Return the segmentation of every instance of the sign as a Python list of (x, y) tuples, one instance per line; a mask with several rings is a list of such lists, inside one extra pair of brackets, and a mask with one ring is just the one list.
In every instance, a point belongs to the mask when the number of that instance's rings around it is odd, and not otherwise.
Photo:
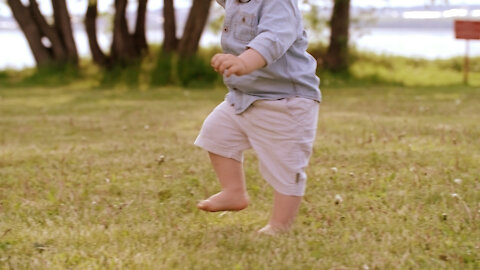
[(455, 34), (457, 39), (480, 39), (480, 21), (457, 20), (456, 20), (455, 23)]
[(469, 60), (469, 41), (474, 39), (480, 40), (480, 21), (462, 20), (455, 20), (455, 35), (457, 39), (466, 39), (466, 48), (464, 64), (464, 83), (468, 85), (468, 81), (469, 65), (470, 67)]

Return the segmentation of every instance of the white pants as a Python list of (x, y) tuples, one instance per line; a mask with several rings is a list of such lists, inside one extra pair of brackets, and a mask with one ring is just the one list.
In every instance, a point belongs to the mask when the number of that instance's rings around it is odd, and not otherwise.
[(305, 171), (311, 154), (317, 128), (319, 104), (313, 100), (302, 98), (288, 98), (277, 100), (261, 100), (254, 102), (243, 114), (236, 114), (232, 105), (225, 101), (218, 105), (206, 119), (194, 144), (215, 154), (243, 162), (243, 151), (252, 147), (258, 156), (260, 171), (265, 180), (277, 191), (285, 195), (304, 196), (307, 177)]

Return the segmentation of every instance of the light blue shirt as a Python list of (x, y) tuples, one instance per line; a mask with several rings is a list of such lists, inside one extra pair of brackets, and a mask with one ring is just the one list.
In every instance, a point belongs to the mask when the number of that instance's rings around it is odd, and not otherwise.
[(229, 90), (225, 100), (234, 106), (236, 113), (240, 114), (248, 108), (254, 101), (262, 99), (273, 100), (294, 97), (301, 97), (321, 101), (321, 93), (319, 87), (320, 80), (315, 74), (317, 64), (315, 59), (306, 52), (308, 42), (297, 0), (217, 0), (218, 3), (224, 7), (226, 12), (221, 39), (222, 48), (224, 53), (239, 55), (249, 48), (256, 50), (263, 56), (266, 61), (267, 65), (247, 75), (224, 77), (224, 82)]

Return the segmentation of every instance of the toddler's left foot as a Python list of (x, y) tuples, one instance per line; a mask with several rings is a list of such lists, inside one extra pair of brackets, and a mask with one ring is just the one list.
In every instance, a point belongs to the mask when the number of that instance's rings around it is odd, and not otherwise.
[(248, 196), (243, 193), (235, 193), (237, 192), (231, 193), (223, 191), (212, 196), (206, 200), (203, 200), (198, 203), (197, 206), (199, 209), (210, 212), (225, 211), (237, 211), (242, 210), (248, 206)]

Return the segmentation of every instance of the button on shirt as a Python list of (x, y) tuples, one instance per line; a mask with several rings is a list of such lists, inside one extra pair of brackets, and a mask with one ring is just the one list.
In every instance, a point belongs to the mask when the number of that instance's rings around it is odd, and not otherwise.
[(254, 49), (262, 55), (266, 62), (266, 66), (246, 75), (238, 76), (232, 75), (228, 78), (224, 76), (224, 82), (230, 91), (225, 98), (235, 107), (235, 111), (239, 114), (246, 110), (254, 101), (262, 99), (273, 100), (292, 97), (301, 97), (321, 101), (321, 93), (319, 89), (319, 78), (315, 75), (316, 67), (316, 60), (306, 52), (308, 41), (303, 25), (302, 19), (297, 0), (252, 0), (248, 1), (230, 0), (217, 0), (218, 3), (224, 7), (226, 12), (221, 41), (222, 48), (224, 53), (239, 55), (249, 48)]

